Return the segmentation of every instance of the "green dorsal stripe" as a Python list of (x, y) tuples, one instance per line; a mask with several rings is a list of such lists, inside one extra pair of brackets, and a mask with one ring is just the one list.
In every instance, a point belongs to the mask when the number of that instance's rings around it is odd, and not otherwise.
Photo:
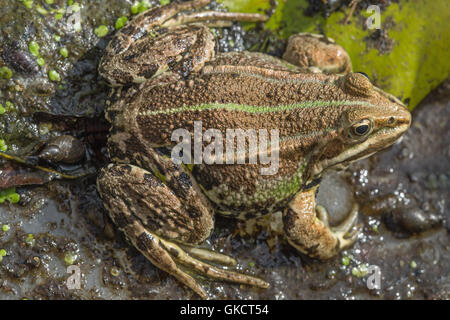
[(376, 105), (363, 101), (347, 101), (308, 101), (296, 104), (275, 106), (254, 106), (230, 103), (226, 104), (220, 104), (216, 103), (208, 104), (203, 104), (192, 106), (185, 106), (177, 108), (149, 111), (144, 112), (145, 115), (172, 114), (183, 112), (191, 112), (198, 111), (215, 110), (219, 109), (233, 111), (239, 111), (253, 113), (262, 113), (286, 111), (305, 108), (327, 107), (340, 106), (346, 106), (359, 105), (369, 107), (377, 107)]

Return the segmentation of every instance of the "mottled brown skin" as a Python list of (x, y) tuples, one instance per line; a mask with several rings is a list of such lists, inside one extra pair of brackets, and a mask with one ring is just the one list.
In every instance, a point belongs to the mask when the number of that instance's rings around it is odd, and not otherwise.
[(352, 71), (352, 67), (350, 58), (343, 48), (335, 43), (332, 39), (319, 35), (304, 33), (292, 35), (288, 41), (288, 45), (284, 54), (283, 59), (295, 65), (305, 68), (315, 68), (312, 70), (320, 70), (327, 73), (348, 73)]
[[(204, 298), (206, 294), (196, 281), (180, 269), (176, 264), (182, 264), (214, 278), (264, 287), (269, 285), (260, 279), (221, 269), (194, 258), (226, 264), (235, 264), (234, 260), (219, 254), (189, 247), (205, 240), (213, 228), (213, 212), (245, 219), (283, 209), (284, 228), (290, 243), (301, 252), (322, 259), (329, 258), (356, 239), (356, 232), (346, 239), (345, 234), (354, 226), (358, 212), (354, 209), (345, 222), (335, 228), (328, 227), (326, 210), (315, 205), (315, 195), (322, 172), (326, 169), (346, 166), (351, 162), (369, 155), (394, 143), (409, 126), (410, 114), (398, 100), (375, 87), (362, 74), (352, 73), (341, 76), (310, 72), (311, 65), (299, 67), (263, 54), (245, 52), (214, 55), (214, 39), (206, 26), (194, 22), (205, 19), (201, 14), (173, 15), (184, 10), (201, 7), (210, 1), (198, 0), (181, 4), (177, 3), (147, 11), (135, 18), (111, 41), (99, 67), (100, 73), (114, 86), (128, 86), (118, 89), (111, 95), (106, 115), (112, 126), (108, 142), (108, 149), (113, 163), (103, 170), (98, 179), (98, 190), (113, 220), (129, 239), (154, 265), (172, 274)], [(216, 127), (224, 135), (227, 128), (280, 130), (279, 169), (275, 175), (260, 176), (261, 164), (195, 165), (192, 171), (170, 160), (170, 150), (176, 144), (170, 140), (173, 129), (184, 128), (193, 133), (193, 122), (202, 120), (203, 130)], [(222, 107), (199, 111), (194, 106), (204, 105), (231, 104), (265, 110), (270, 107), (270, 112), (254, 112), (233, 110)], [(326, 68), (331, 55), (312, 52), (308, 56), (323, 57), (316, 67), (346, 72), (351, 64), (344, 59), (341, 66)], [(305, 36), (305, 46), (310, 52), (322, 47), (323, 38)], [(234, 19), (264, 20), (262, 16), (252, 17), (239, 14)], [(371, 129), (360, 136), (354, 132), (364, 124)], [(228, 21), (232, 17), (210, 12)], [(177, 25), (187, 21), (195, 23), (185, 25)], [(284, 106), (301, 106), (286, 110)], [(296, 37), (296, 44), (290, 47), (300, 47)]]

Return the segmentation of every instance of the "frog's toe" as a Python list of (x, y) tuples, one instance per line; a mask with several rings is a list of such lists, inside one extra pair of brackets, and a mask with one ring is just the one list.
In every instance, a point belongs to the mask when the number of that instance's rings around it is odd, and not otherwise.
[[(266, 288), (270, 285), (265, 281), (259, 278), (223, 269), (217, 267), (197, 259), (189, 255), (175, 243), (161, 239), (161, 243), (176, 261), (210, 278), (237, 283), (245, 284), (262, 288)], [(225, 261), (229, 263), (235, 260), (231, 258), (220, 254), (215, 253), (215, 254), (208, 257), (210, 261), (224, 260), (224, 257), (228, 257)], [(198, 252), (202, 252), (204, 259), (204, 249), (199, 249), (196, 253), (198, 256)]]
[(223, 254), (217, 253), (213, 251), (201, 248), (191, 247), (185, 247), (185, 251), (190, 255), (200, 259), (204, 261), (207, 261), (217, 263), (221, 265), (227, 266), (231, 266), (233, 267), (237, 265), (237, 264), (236, 260), (229, 256)]
[(351, 245), (355, 242), (361, 230), (362, 229), (358, 227), (354, 228), (356, 224), (358, 216), (358, 210), (359, 208), (357, 204), (354, 204), (350, 213), (342, 223), (338, 226), (331, 229), (331, 231), (336, 238), (338, 239), (339, 243), (339, 249), (342, 249)]

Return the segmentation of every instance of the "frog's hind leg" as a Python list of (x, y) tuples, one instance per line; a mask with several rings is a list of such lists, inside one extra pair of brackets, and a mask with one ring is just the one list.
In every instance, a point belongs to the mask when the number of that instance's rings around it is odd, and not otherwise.
[(326, 211), (322, 206), (316, 205), (315, 200), (316, 187), (297, 194), (283, 214), (284, 229), (288, 239), (289, 243), (301, 252), (315, 258), (324, 259), (328, 259), (337, 254), (340, 250), (353, 244), (357, 238), (359, 230), (351, 231), (357, 220), (358, 208), (355, 204), (351, 212), (344, 221), (337, 227), (331, 228), (328, 223), (328, 215)]
[[(169, 181), (174, 179), (169, 177), (163, 182), (150, 172), (136, 166), (125, 164), (113, 164), (102, 170), (97, 181), (99, 193), (113, 221), (139, 251), (157, 267), (173, 275), (180, 281), (201, 296), (206, 298), (206, 293), (196, 281), (178, 266), (179, 264), (212, 278), (253, 285), (265, 288), (269, 285), (261, 279), (223, 269), (201, 261), (198, 259), (229, 265), (235, 265), (234, 259), (203, 249), (194, 249), (187, 246), (197, 244), (205, 240), (209, 235), (213, 227), (213, 220), (212, 211), (208, 204), (201, 194), (196, 195), (198, 187), (188, 174), (183, 172), (173, 173), (178, 179), (177, 183)], [(186, 249), (176, 243), (186, 244)]]
[(211, 0), (195, 0), (184, 2), (173, 2), (167, 5), (153, 8), (138, 15), (132, 20), (128, 22), (126, 26), (116, 33), (106, 48), (106, 51), (99, 64), (99, 73), (113, 86), (122, 86), (143, 82), (169, 70), (186, 78), (190, 73), (199, 71), (206, 62), (212, 59), (215, 54), (215, 38), (207, 26), (202, 24), (186, 24), (207, 20), (216, 25), (223, 25), (228, 21), (265, 21), (267, 17), (257, 14), (250, 14), (219, 12), (210, 11), (194, 13), (185, 13), (185, 11), (201, 8), (208, 4)]
[(122, 86), (142, 82), (175, 67), (183, 69), (183, 65), (190, 70), (176, 70), (181, 74), (186, 75), (201, 68), (205, 62), (212, 58), (214, 54), (214, 37), (207, 27), (199, 25), (190, 27), (182, 26), (175, 28), (161, 28), (162, 24), (180, 12), (199, 8), (208, 4), (211, 0), (196, 0), (185, 2), (173, 2), (168, 5), (152, 8), (138, 15), (127, 23), (123, 28), (116, 33), (105, 49), (105, 53), (99, 64), (99, 74), (106, 79), (111, 86)]

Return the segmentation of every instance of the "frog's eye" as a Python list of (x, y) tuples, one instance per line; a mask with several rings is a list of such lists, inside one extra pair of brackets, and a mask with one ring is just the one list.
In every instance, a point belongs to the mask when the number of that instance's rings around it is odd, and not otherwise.
[(370, 132), (372, 128), (372, 124), (370, 120), (366, 119), (364, 119), (353, 125), (352, 126), (350, 131), (353, 136), (357, 137), (361, 137), (366, 135)]
[(355, 72), (364, 76), (370, 81), (370, 78), (366, 73), (362, 72)]

